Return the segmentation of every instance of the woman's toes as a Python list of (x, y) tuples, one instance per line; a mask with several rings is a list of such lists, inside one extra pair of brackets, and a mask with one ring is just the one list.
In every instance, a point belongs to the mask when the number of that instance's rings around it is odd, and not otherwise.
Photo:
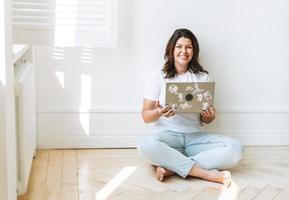
[(166, 170), (165, 169), (161, 167), (157, 167), (156, 170), (156, 172), (157, 180), (162, 181), (163, 181), (165, 173), (166, 173)]
[(229, 187), (231, 184), (231, 173), (228, 171), (224, 171), (223, 174), (224, 172), (223, 176), (224, 180), (223, 178), (223, 183), (225, 187)]

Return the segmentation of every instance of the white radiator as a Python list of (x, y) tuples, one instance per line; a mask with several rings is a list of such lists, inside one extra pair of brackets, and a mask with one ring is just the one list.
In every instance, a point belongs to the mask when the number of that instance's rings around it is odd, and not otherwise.
[(19, 63), (15, 65), (15, 91), (16, 97), (15, 101), (16, 107), (16, 118), (17, 144), (18, 172), (18, 183), (17, 185), (18, 195), (24, 194), (26, 192), (32, 165), (32, 161), (35, 154), (36, 146), (36, 111), (35, 88), (35, 74), (33, 65), (30, 63)]

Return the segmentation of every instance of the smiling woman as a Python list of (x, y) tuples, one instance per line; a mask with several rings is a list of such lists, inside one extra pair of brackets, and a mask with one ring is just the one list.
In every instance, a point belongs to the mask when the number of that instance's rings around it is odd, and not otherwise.
[(225, 169), (230, 168), (238, 164), (242, 156), (243, 148), (239, 142), (231, 138), (204, 132), (202, 124), (212, 122), (215, 118), (215, 108), (211, 107), (199, 113), (189, 113), (183, 114), (179, 113), (175, 113), (171, 106), (165, 105), (165, 85), (169, 82), (186, 82), (190, 83), (210, 81), (208, 73), (198, 62), (199, 46), (197, 39), (191, 31), (187, 29), (178, 29), (173, 34), (169, 40), (166, 48), (165, 55), (166, 61), (161, 72), (154, 74), (148, 82), (145, 89), (143, 103), (142, 116), (145, 123), (155, 122), (155, 133), (152, 135), (145, 136), (140, 139), (137, 146), (140, 154), (149, 160), (152, 164), (156, 166), (156, 176), (159, 181), (163, 181), (165, 177), (173, 174), (177, 174), (182, 177), (192, 176), (215, 182), (222, 183), (227, 186), (231, 184), (231, 173)]
[(178, 39), (174, 49), (175, 67), (177, 74), (182, 74), (186, 73), (187, 69), (187, 66), (193, 56), (193, 48), (191, 40), (188, 38), (183, 37)]
[(196, 74), (200, 72), (208, 73), (200, 64), (198, 60), (199, 52), (199, 45), (197, 39), (194, 34), (190, 31), (186, 29), (179, 29), (175, 31), (175, 32), (169, 40), (166, 47), (165, 55), (164, 57), (166, 61), (163, 68), (163, 72), (165, 73), (165, 78), (172, 78), (176, 76), (176, 71), (178, 75), (184, 74), (188, 70)]

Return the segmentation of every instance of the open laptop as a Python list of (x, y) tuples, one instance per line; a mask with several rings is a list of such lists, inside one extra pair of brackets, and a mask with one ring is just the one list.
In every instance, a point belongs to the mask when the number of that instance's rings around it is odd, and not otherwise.
[(199, 113), (203, 110), (206, 110), (209, 106), (213, 106), (214, 100), (214, 94), (215, 82), (186, 82), (172, 83), (168, 82), (167, 84), (166, 82), (166, 93), (165, 104), (171, 106), (174, 111), (178, 113)]

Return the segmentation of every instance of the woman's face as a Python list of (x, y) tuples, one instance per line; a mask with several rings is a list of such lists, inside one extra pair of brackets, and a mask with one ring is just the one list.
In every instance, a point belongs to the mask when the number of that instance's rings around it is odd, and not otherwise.
[(193, 56), (193, 48), (192, 41), (188, 38), (182, 37), (178, 39), (174, 48), (174, 56), (175, 66), (178, 67), (187, 67), (188, 64), (191, 60)]

